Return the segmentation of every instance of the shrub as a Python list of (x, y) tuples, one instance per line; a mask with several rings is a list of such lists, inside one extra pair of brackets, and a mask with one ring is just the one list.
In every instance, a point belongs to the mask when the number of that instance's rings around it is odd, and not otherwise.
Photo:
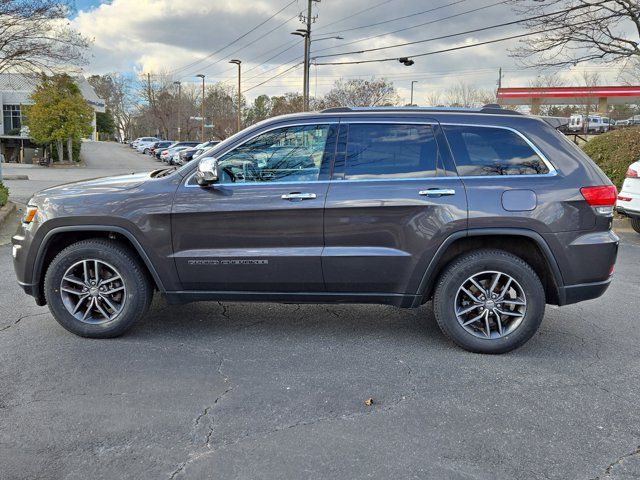
[(619, 189), (620, 189), (624, 180), (627, 169), (630, 164), (640, 159), (640, 128), (634, 127), (614, 130), (591, 139), (582, 147), (585, 153), (592, 158)]
[(0, 207), (5, 205), (6, 204), (8, 200), (9, 192), (8, 188), (5, 186), (0, 182)]

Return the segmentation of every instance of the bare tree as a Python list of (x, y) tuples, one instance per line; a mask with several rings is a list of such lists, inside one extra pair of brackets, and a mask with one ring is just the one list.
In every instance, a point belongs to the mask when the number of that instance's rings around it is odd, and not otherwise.
[(342, 79), (336, 81), (332, 89), (325, 95), (323, 103), (325, 107), (351, 106), (354, 107), (359, 106), (363, 107), (370, 106), (388, 106), (397, 105), (400, 100), (395, 88), (392, 82), (384, 78), (373, 78), (369, 80), (359, 79), (344, 80)]
[(132, 118), (134, 114), (136, 106), (136, 100), (133, 89), (133, 82), (131, 78), (117, 73), (102, 75), (92, 75), (87, 79), (94, 89), (99, 98), (105, 100), (107, 106), (110, 110), (113, 116), (116, 126), (117, 135), (120, 140), (131, 136)]
[(436, 91), (431, 91), (426, 97), (426, 105), (434, 107), (442, 105), (441, 95), (440, 92)]
[(43, 71), (52, 73), (59, 67), (71, 65), (81, 65), (86, 63), (85, 52), (89, 42), (77, 32), (67, 26), (66, 19), (70, 11), (70, 4), (68, 0), (0, 0), (0, 73), (8, 70), (23, 71), (38, 73)]
[[(525, 17), (539, 16), (525, 23), (526, 28), (534, 34), (519, 42), (519, 46), (510, 53), (527, 66), (550, 67), (574, 65), (585, 62), (611, 62), (634, 58), (640, 60), (640, 5), (637, 0), (512, 0), (516, 10)], [(549, 16), (539, 17), (543, 14), (550, 14)]]

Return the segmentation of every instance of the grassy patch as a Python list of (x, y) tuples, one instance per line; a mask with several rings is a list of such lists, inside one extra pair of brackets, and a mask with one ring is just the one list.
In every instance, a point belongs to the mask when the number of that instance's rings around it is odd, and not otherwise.
[(0, 207), (5, 205), (6, 204), (8, 200), (9, 192), (8, 188), (1, 183), (0, 184)]
[(640, 128), (634, 127), (615, 130), (598, 136), (590, 140), (582, 146), (584, 152), (592, 158), (619, 189), (620, 189), (624, 180), (626, 172), (630, 164), (640, 159)]

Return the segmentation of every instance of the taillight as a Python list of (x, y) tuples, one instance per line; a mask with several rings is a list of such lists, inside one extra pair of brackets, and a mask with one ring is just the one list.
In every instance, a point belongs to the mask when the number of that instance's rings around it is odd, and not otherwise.
[(629, 178), (638, 178), (638, 172), (635, 170), (629, 167), (626, 173), (626, 177)]
[(629, 202), (633, 199), (631, 197), (627, 197), (620, 195), (618, 195), (617, 199), (621, 201)]
[(598, 215), (612, 215), (614, 206), (615, 206), (617, 195), (617, 188), (613, 185), (608, 185), (606, 186), (602, 186), (582, 187), (580, 190), (582, 195), (590, 206), (591, 206)]

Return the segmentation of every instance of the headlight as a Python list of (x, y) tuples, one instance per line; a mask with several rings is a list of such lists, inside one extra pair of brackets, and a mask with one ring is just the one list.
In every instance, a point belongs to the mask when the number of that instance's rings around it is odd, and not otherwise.
[(31, 223), (34, 219), (38, 211), (38, 207), (36, 206), (27, 206), (27, 208), (25, 214), (22, 219), (23, 223), (27, 224)]

